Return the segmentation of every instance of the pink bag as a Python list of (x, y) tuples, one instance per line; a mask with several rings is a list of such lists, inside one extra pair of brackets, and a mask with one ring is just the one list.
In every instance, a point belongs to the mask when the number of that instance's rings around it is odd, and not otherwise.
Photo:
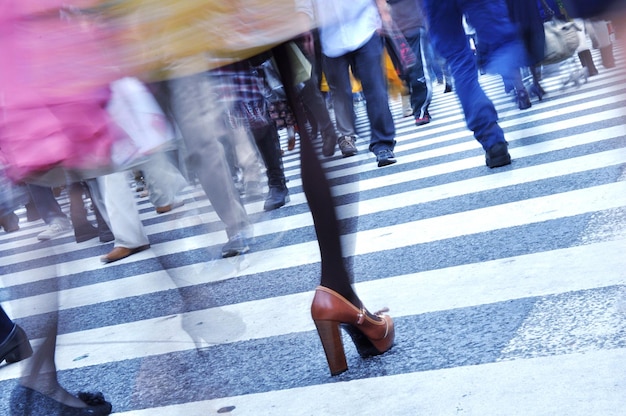
[(111, 121), (105, 107), (110, 95), (108, 84), (120, 77), (113, 37), (109, 30), (87, 15), (74, 14), (65, 8), (63, 0), (22, 0), (18, 2), (0, 2), (0, 54), (2, 61), (0, 68), (0, 150), (8, 164), (6, 172), (15, 181), (40, 177), (44, 173), (56, 168), (84, 170), (101, 167), (110, 163), (111, 147), (115, 138), (110, 132)]

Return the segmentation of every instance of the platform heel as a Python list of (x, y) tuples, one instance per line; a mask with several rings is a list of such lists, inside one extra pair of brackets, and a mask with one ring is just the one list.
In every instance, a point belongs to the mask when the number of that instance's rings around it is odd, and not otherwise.
[(326, 355), (330, 371), (333, 376), (341, 373), (348, 368), (341, 336), (340, 327), (344, 328), (351, 337), (359, 353), (363, 358), (384, 353), (392, 347), (395, 335), (393, 320), (387, 315), (383, 314), (386, 309), (371, 315), (365, 308), (358, 308), (336, 292), (323, 286), (318, 286), (311, 308), (311, 312)]
[(314, 321), (325, 353), (330, 371), (332, 376), (340, 374), (348, 369), (347, 363), (340, 330), (340, 322), (323, 320), (321, 321)]

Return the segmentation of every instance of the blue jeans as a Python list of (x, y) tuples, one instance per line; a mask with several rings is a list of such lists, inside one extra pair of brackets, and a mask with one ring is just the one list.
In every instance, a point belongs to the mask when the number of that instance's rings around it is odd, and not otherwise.
[(366, 103), (366, 108), (371, 131), (369, 150), (375, 153), (384, 149), (394, 150), (395, 142), (395, 127), (388, 103), (388, 94), (385, 75), (383, 69), (382, 62), (383, 40), (376, 32), (369, 41), (357, 50), (335, 58), (324, 56), (324, 69), (332, 96), (337, 126), (340, 136), (355, 134), (353, 99), (348, 69), (352, 68), (354, 74), (361, 82)]
[(33, 202), (40, 216), (47, 225), (54, 223), (61, 223), (70, 224), (66, 214), (62, 210), (58, 202), (55, 197), (51, 188), (32, 184), (27, 184)]
[(448, 63), (455, 85), (455, 90), (461, 103), (468, 128), (473, 131), (475, 137), (485, 150), (499, 142), (505, 142), (503, 131), (497, 123), (497, 113), (493, 104), (485, 94), (478, 82), (478, 73), (473, 54), (469, 46), (462, 24), (462, 17), (464, 13), (475, 29), (485, 57), (486, 70), (506, 75), (512, 68), (519, 68), (519, 61), (523, 56), (523, 50), (515, 29), (508, 17), (508, 11), (503, 0), (425, 0), (425, 8), (430, 24), (430, 35), (434, 47)]

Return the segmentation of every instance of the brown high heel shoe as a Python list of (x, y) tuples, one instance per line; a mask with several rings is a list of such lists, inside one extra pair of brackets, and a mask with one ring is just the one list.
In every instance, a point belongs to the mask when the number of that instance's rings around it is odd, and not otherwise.
[(393, 321), (390, 316), (382, 314), (386, 310), (371, 314), (364, 308), (359, 309), (338, 293), (323, 286), (318, 286), (311, 307), (311, 313), (325, 352), (331, 375), (337, 375), (347, 370), (347, 363), (339, 329), (340, 325), (350, 334), (360, 355), (364, 357), (382, 354), (392, 347), (395, 334)]

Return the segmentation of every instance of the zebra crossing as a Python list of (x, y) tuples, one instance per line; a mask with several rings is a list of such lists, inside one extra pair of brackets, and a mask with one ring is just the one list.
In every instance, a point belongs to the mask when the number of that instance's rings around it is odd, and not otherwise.
[[(199, 187), (187, 188), (183, 207), (159, 216), (146, 198), (137, 198), (137, 205), (152, 248), (110, 265), (102, 265), (98, 259), (112, 247), (93, 240), (77, 244), (71, 236), (40, 243), (35, 237), (44, 227), (42, 221), (27, 223), (21, 210), (20, 232), (0, 235), (0, 302), (37, 345), (42, 324), (57, 307), (60, 320), (57, 355), (60, 382), (70, 391), (101, 389), (119, 415), (509, 415), (620, 415), (626, 402), (626, 138), (626, 89), (623, 51), (616, 50), (617, 68), (605, 69), (578, 87), (560, 88), (571, 63), (547, 75), (542, 83), (548, 94), (528, 110), (519, 111), (496, 76), (480, 76), (484, 89), (496, 105), (513, 160), (513, 165), (492, 170), (484, 166), (484, 152), (468, 131), (455, 95), (436, 90), (430, 110), (433, 122), (416, 128), (411, 118), (402, 118), (399, 99), (390, 101), (397, 127), (396, 165), (378, 169), (365, 139), (358, 140), (359, 154), (345, 159), (338, 156), (323, 160), (337, 200), (345, 250), (361, 298), (370, 309), (388, 306), (396, 324), (396, 345), (384, 355), (362, 360), (346, 337), (347, 372), (332, 378), (308, 309), (319, 280), (319, 250), (301, 185), (297, 151), (285, 153), (284, 161), (292, 202), (273, 212), (263, 212), (262, 201), (245, 204), (255, 224), (255, 240), (248, 255), (221, 260), (220, 247), (226, 241), (222, 226)], [(20, 373), (20, 363), (0, 367), (0, 414), (8, 414), (8, 399)], [(356, 104), (360, 135), (369, 135), (364, 107)]]

